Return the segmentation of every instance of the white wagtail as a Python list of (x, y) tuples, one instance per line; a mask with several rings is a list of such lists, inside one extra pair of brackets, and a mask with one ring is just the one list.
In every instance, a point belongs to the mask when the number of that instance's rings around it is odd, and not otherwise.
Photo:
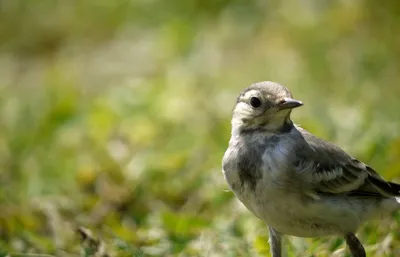
[(301, 101), (295, 100), (287, 88), (275, 82), (259, 82), (248, 87), (239, 96), (233, 112), (231, 138), (223, 159), (223, 173), (230, 188), (241, 202), (255, 215), (269, 225), (271, 253), (273, 257), (282, 257), (281, 237), (285, 234), (300, 237), (315, 237), (333, 235), (344, 236), (353, 257), (365, 257), (366, 253), (363, 246), (354, 234), (366, 220), (381, 217), (400, 208), (399, 199), (400, 185), (386, 181), (371, 168), (348, 154), (340, 148), (313, 135), (292, 122), (290, 116), (292, 109), (303, 105)]

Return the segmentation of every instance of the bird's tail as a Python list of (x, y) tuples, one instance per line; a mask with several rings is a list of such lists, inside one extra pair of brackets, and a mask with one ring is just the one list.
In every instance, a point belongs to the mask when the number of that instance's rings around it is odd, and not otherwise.
[(395, 197), (395, 200), (398, 207), (399, 205), (399, 210), (400, 208), (400, 197)]
[(382, 195), (386, 197), (400, 197), (400, 184), (395, 183), (386, 181), (382, 178), (375, 175), (375, 176), (371, 174), (371, 171), (368, 178), (369, 181)]
[(388, 213), (393, 213), (400, 210), (400, 197), (396, 196), (397, 197), (388, 198), (383, 201), (380, 210), (385, 212)]

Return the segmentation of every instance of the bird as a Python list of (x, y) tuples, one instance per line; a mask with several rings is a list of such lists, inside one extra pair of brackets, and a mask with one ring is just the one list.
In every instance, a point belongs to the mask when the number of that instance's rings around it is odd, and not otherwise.
[(231, 138), (222, 160), (222, 171), (229, 188), (245, 207), (268, 226), (271, 257), (282, 257), (282, 238), (286, 235), (307, 238), (330, 236), (344, 237), (347, 246), (353, 257), (366, 257), (366, 252), (356, 233), (360, 226), (369, 220), (384, 218), (400, 208), (400, 184), (387, 181), (369, 166), (353, 157), (334, 144), (319, 138), (294, 123), (291, 118), (292, 110), (303, 105), (301, 101), (294, 99), (288, 88), (276, 82), (265, 81), (255, 83), (243, 90), (237, 98), (231, 121)]

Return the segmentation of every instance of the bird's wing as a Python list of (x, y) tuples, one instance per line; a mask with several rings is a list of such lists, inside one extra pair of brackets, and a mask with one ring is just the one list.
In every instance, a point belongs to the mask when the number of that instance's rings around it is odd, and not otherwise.
[(310, 180), (311, 185), (315, 191), (323, 193), (339, 194), (372, 195), (384, 197), (396, 196), (400, 196), (400, 185), (395, 183), (385, 181), (377, 172), (360, 161), (350, 156), (342, 149), (330, 143), (316, 137), (302, 128), (296, 127), (308, 145), (307, 150), (302, 151), (299, 149), (299, 161), (297, 164), (300, 169), (307, 170), (310, 176)]

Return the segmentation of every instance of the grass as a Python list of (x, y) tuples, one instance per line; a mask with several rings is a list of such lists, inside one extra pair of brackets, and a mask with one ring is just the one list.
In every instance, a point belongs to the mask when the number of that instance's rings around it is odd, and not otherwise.
[[(229, 140), (231, 111), (238, 93), (246, 86), (256, 81), (273, 80), (287, 85), (306, 106), (294, 111), (294, 120), (317, 135), (338, 144), (379, 171), (385, 178), (396, 181), (400, 173), (400, 146), (398, 108), (400, 89), (397, 85), (400, 54), (398, 47), (399, 40), (398, 3), (393, 1), (384, 6), (371, 1), (355, 3), (321, 3), (313, 0), (307, 4), (254, 1), (122, 1), (90, 1), (67, 3), (53, 1), (3, 1), (0, 7), (0, 139), (0, 256), (269, 256), (267, 229), (264, 224), (249, 213), (228, 190), (221, 173), (221, 159)], [(399, 256), (400, 221), (397, 215), (366, 224), (358, 233), (370, 256)], [(288, 256), (343, 256), (344, 240), (335, 238), (301, 239), (290, 237), (285, 241)]]

